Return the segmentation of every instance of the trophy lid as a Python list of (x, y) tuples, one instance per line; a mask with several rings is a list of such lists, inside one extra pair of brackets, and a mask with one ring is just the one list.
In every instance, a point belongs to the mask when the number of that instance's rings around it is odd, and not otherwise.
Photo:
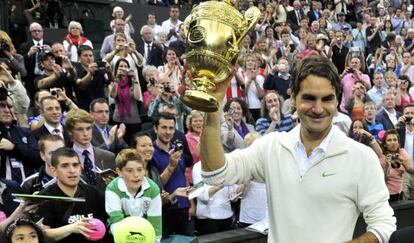
[(236, 7), (235, 1), (233, 0), (224, 0), (222, 1), (228, 4), (233, 7)]

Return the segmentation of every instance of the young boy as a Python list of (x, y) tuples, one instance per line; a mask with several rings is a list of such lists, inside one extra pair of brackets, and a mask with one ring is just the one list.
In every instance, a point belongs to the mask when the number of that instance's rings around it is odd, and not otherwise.
[(115, 160), (116, 170), (119, 176), (116, 178), (107, 186), (105, 196), (106, 211), (109, 216), (108, 222), (111, 226), (110, 229), (113, 234), (114, 227), (113, 226), (124, 218), (130, 216), (139, 216), (148, 220), (152, 225), (154, 227), (157, 238), (157, 242), (161, 239), (162, 231), (162, 219), (161, 215), (162, 209), (162, 205), (159, 187), (150, 179), (145, 176), (144, 158), (134, 149), (123, 149), (117, 156)]

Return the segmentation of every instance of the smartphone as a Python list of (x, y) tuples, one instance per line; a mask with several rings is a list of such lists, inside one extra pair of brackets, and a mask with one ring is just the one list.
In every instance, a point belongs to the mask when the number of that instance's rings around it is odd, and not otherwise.
[(233, 117), (235, 112), (233, 108), (229, 108), (229, 109), (227, 113), (228, 116)]
[(188, 199), (190, 200), (197, 197), (204, 192), (206, 188), (204, 186), (204, 182), (202, 181), (196, 184), (191, 187), (190, 188), (187, 192)]

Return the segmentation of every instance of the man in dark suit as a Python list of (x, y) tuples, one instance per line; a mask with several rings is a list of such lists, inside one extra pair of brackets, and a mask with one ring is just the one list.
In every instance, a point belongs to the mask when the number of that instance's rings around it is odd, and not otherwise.
[(93, 146), (91, 142), (92, 138), (92, 128), (94, 120), (86, 110), (79, 109), (77, 110), (72, 110), (68, 112), (65, 118), (65, 125), (73, 143), (73, 148), (79, 157), (83, 168), (83, 173), (90, 184), (97, 185), (100, 189), (104, 190), (108, 181), (109, 177), (101, 176), (100, 172), (109, 169), (115, 170), (115, 155), (111, 152)]
[(186, 37), (184, 28), (184, 24), (180, 24), (179, 29), (179, 35), (177, 39), (169, 44), (169, 47), (174, 49), (175, 50), (176, 50), (178, 57), (179, 57), (181, 61), (183, 59), (181, 58), (185, 51), (186, 47)]
[(401, 115), (401, 113), (395, 110), (395, 104), (394, 95), (391, 93), (386, 93), (383, 98), (383, 109), (377, 114), (376, 119), (377, 122), (383, 124), (384, 128), (384, 130), (395, 129), (395, 123), (396, 125), (398, 119)]
[(304, 17), (304, 13), (302, 9), (301, 8), (301, 4), (299, 0), (295, 0), (293, 3), (293, 10), (289, 11), (287, 17), (288, 22), (290, 27), (292, 30), (292, 32), (294, 32), (299, 29), (300, 24), (300, 20)]
[(122, 139), (125, 134), (125, 126), (124, 124), (113, 126), (108, 125), (109, 119), (109, 106), (107, 100), (103, 98), (99, 98), (92, 101), (89, 107), (89, 111), (92, 116), (94, 120), (94, 124), (92, 128), (92, 145), (99, 148), (110, 151), (116, 154), (121, 150), (128, 147), (127, 143)]
[(320, 20), (318, 19), (322, 17), (321, 11), (321, 7), (322, 3), (321, 2), (317, 0), (318, 1), (312, 1), (312, 6), (311, 10), (307, 13), (309, 20), (309, 24), (313, 22), (313, 21)]
[(0, 159), (0, 178), (2, 178), (15, 181), (20, 184), (24, 178), (32, 174), (37, 170), (38, 170), (43, 163), (40, 157), (39, 149), (37, 147), (36, 139), (31, 135), (29, 129), (17, 126), (13, 108), (13, 100), (9, 97), (7, 97), (7, 92), (4, 88), (0, 88)]
[(142, 26), (140, 33), (143, 42), (140, 43), (138, 47), (138, 52), (142, 54), (144, 58), (144, 66), (148, 65), (152, 65), (157, 67), (163, 65), (163, 50), (160, 45), (156, 44), (153, 37), (152, 28), (147, 25)]
[(46, 96), (41, 99), (39, 105), (40, 110), (40, 114), (45, 120), (44, 125), (32, 131), (32, 133), (37, 140), (38, 140), (44, 135), (50, 134), (54, 134), (59, 136), (64, 139), (67, 146), (70, 146), (70, 141), (69, 136), (67, 132), (61, 124), (62, 115), (62, 111), (61, 106), (58, 99), (54, 96)]
[(31, 100), (33, 100), (36, 89), (33, 82), (35, 75), (42, 75), (40, 68), (40, 60), (38, 56), (40, 51), (44, 48), (50, 48), (51, 43), (45, 40), (44, 39), (44, 32), (42, 26), (38, 23), (34, 22), (29, 27), (31, 35), (31, 40), (26, 41), (20, 45), (20, 54), (23, 55), (25, 62), (25, 66), (27, 71), (27, 75), (24, 79), (25, 83), (25, 87), (30, 96)]

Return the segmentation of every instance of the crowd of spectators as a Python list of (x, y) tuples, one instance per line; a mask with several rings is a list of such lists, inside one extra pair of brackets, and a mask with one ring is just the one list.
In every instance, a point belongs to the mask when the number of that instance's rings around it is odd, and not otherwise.
[[(51, 43), (44, 33), (44, 27), (64, 27), (58, 1), (51, 6), (40, 0), (37, 5), (23, 12), (29, 24), (30, 39), (16, 47), (7, 32), (0, 30), (0, 208), (8, 217), (0, 226), (7, 242), (13, 242), (13, 229), (21, 227), (31, 228), (38, 238), (64, 242), (86, 242), (88, 218), (98, 218), (107, 224), (109, 231), (103, 242), (110, 242), (113, 226), (127, 216), (145, 217), (154, 227), (158, 239), (173, 234), (192, 236), (212, 233), (245, 226), (268, 219), (265, 184), (253, 181), (240, 185), (204, 186), (205, 190), (198, 198), (189, 200), (187, 194), (188, 187), (201, 181), (201, 167), (198, 142), (203, 131), (204, 114), (185, 106), (178, 97), (192, 86), (185, 58), (186, 38), (179, 7), (171, 5), (168, 18), (158, 25), (156, 13), (148, 13), (145, 26), (135, 26), (129, 15), (125, 17), (124, 10), (118, 6), (113, 9), (113, 20), (109, 23), (113, 33), (105, 37), (100, 50), (100, 58), (96, 59), (92, 43), (84, 33), (81, 23), (70, 20), (67, 26), (68, 34), (59, 42)], [(391, 200), (414, 199), (413, 155), (414, 151), (414, 64), (414, 4), (408, 0), (279, 0), (267, 2), (251, 0), (240, 0), (235, 4), (242, 13), (254, 5), (262, 11), (259, 21), (243, 42), (222, 110), (221, 134), (224, 150), (228, 152), (248, 146), (263, 135), (277, 136), (278, 132), (291, 131), (300, 121), (290, 98), (290, 75), (301, 60), (312, 55), (328, 58), (335, 64), (342, 81), (342, 93), (338, 94), (340, 102), (334, 124), (350, 137), (374, 150), (383, 169)], [(12, 203), (11, 192), (85, 198), (86, 202), (80, 205), (54, 201), (39, 205)], [(43, 221), (42, 231), (23, 216)], [(133, 35), (139, 35), (140, 43), (133, 42)], [(58, 9), (52, 13), (44, 9)]]

